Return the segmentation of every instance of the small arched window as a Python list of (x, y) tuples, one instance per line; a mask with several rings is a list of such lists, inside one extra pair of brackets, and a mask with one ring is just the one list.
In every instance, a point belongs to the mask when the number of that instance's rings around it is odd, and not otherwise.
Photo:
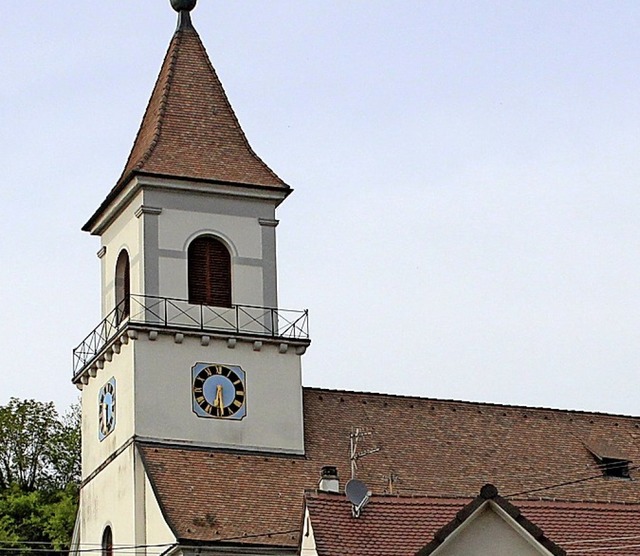
[(102, 538), (102, 544), (101, 542), (102, 552), (102, 556), (113, 556), (113, 538), (111, 526), (107, 526), (104, 531)]
[(115, 282), (116, 317), (119, 324), (130, 315), (130, 263), (127, 251), (123, 249), (119, 254), (116, 265)]
[(200, 236), (191, 243), (188, 249), (188, 291), (189, 303), (223, 307), (231, 307), (232, 298), (231, 291), (231, 257), (228, 249), (222, 242), (215, 238), (208, 236)]

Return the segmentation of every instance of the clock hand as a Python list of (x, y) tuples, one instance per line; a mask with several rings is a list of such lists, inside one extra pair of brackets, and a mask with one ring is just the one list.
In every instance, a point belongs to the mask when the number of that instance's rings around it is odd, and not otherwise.
[(221, 384), (216, 385), (216, 393), (213, 406), (217, 409), (217, 416), (221, 416), (224, 408), (223, 399), (223, 389)]

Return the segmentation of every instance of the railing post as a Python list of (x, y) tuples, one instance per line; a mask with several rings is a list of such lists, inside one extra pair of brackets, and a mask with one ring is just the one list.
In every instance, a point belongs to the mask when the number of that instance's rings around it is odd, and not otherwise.
[(240, 334), (239, 333), (240, 331), (239, 320), (239, 306), (237, 305), (235, 305), (235, 317), (236, 333)]
[(304, 312), (305, 317), (304, 322), (304, 328), (303, 333), (308, 339), (309, 333), (308, 309), (305, 309)]
[(271, 336), (274, 337), (276, 336), (275, 321), (276, 323), (275, 316), (275, 309), (271, 307), (270, 311), (271, 323)]
[(165, 327), (168, 326), (168, 301), (165, 297), (165, 299), (163, 299), (164, 311), (164, 325)]
[(204, 330), (204, 307), (201, 303), (200, 305), (200, 329), (203, 330)]

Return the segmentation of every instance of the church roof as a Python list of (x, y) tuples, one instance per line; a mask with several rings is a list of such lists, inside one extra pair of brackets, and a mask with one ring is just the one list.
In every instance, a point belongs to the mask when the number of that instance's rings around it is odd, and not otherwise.
[(139, 174), (207, 181), (226, 184), (290, 190), (289, 186), (284, 182), (258, 157), (249, 144), (201, 40), (191, 21), (189, 13), (180, 13), (179, 25), (171, 41), (136, 138), (121, 177), (100, 207), (83, 229), (87, 230), (91, 222), (99, 215), (134, 176)]
[[(297, 547), (301, 520), (303, 493), (317, 486), (322, 466), (335, 465), (343, 482), (350, 476), (350, 434), (357, 426), (371, 433), (358, 450), (380, 449), (358, 461), (358, 477), (375, 493), (472, 499), (485, 483), (499, 484), (504, 496), (514, 501), (538, 499), (579, 502), (587, 509), (590, 502), (639, 503), (640, 481), (604, 476), (603, 468), (587, 446), (604, 438), (628, 459), (631, 479), (640, 478), (636, 466), (640, 461), (640, 418), (593, 413), (519, 407), (307, 388), (304, 394), (305, 457), (178, 447), (149, 443), (139, 445), (149, 476), (167, 520), (178, 538), (201, 542), (225, 541)], [(553, 540), (562, 541), (546, 531)]]

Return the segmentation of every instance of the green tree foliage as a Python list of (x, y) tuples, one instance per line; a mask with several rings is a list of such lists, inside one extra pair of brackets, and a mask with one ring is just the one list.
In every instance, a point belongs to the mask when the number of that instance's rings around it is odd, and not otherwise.
[(77, 509), (77, 498), (80, 475), (80, 407), (74, 404), (64, 416), (60, 417), (53, 404), (12, 398), (6, 406), (0, 406), (0, 547), (16, 555), (33, 554), (33, 548), (39, 548), (38, 554), (68, 549)]

